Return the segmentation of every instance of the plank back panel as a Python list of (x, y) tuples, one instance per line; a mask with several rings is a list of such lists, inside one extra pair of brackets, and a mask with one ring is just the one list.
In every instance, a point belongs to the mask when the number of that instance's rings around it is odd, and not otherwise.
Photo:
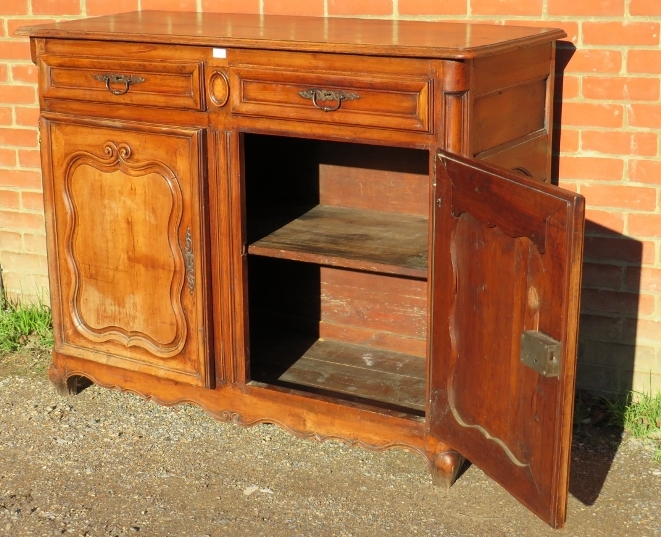
[(426, 151), (351, 144), (324, 143), (321, 147), (319, 170), (320, 203), (323, 204), (417, 215), (427, 217), (429, 204), (429, 180), (428, 155)]
[[(251, 256), (249, 266), (251, 330), (256, 333), (269, 329), (289, 329), (307, 332), (319, 337), (324, 337), (381, 348), (387, 348), (424, 357), (426, 349), (427, 321), (427, 281), (320, 266), (313, 264)], [(390, 346), (395, 341), (395, 348)]]

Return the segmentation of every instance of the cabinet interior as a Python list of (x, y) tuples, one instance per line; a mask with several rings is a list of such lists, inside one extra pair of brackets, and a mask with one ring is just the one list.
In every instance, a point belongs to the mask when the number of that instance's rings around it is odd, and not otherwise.
[(243, 135), (245, 171), (244, 178), (248, 256), (250, 375), (253, 381), (305, 391), (421, 416), (425, 415), (427, 331), (427, 274), (429, 190), (429, 152), (421, 150), (251, 134)]

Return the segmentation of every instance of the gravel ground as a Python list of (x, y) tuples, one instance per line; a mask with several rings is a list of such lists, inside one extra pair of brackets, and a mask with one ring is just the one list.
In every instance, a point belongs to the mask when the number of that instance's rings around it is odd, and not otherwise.
[(449, 492), (434, 487), (421, 457), (398, 449), (379, 454), (347, 447), (337, 442), (320, 443), (298, 440), (274, 426), (262, 425), (247, 429), (217, 422), (189, 404), (167, 409), (135, 396), (92, 386), (75, 397), (61, 398), (42, 376), (10, 375), (0, 379), (0, 536), (55, 535), (96, 536), (142, 535), (149, 536), (415, 536), (512, 536), (644, 536), (661, 535), (661, 465), (652, 461), (650, 448), (632, 440), (617, 446), (616, 436), (597, 438), (589, 432), (575, 436), (568, 521), (565, 530), (553, 531), (524, 508), (474, 466), (469, 467)]

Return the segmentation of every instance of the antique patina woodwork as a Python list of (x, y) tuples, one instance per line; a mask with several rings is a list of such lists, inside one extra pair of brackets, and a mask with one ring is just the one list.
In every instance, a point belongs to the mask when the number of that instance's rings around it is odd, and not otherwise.
[(565, 35), (561, 30), (467, 24), (144, 11), (23, 28), (17, 33), (30, 36), (33, 59), (39, 67), (40, 124), (51, 298), (56, 338), (50, 378), (62, 393), (75, 393), (87, 382), (140, 394), (161, 404), (196, 403), (220, 420), (246, 425), (273, 422), (301, 438), (334, 439), (373, 450), (401, 447), (421, 454), (428, 463), (434, 484), (450, 486), (467, 457), (550, 525), (562, 528), (566, 514), (584, 214), (583, 197), (549, 184), (555, 40)]

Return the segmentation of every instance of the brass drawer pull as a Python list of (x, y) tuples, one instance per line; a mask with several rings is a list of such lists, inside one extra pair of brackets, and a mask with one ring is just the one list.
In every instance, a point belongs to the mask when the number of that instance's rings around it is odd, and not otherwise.
[[(335, 91), (315, 88), (307, 90), (301, 91), (300, 90), (299, 95), (304, 98), (312, 100), (313, 104), (316, 108), (325, 112), (335, 111), (339, 109), (343, 101), (354, 100), (360, 98), (358, 94), (350, 93), (342, 91)], [(320, 106), (317, 101), (325, 102), (323, 101), (335, 101), (338, 103), (333, 107)]]
[[(105, 83), (105, 88), (114, 95), (122, 95), (128, 93), (130, 84), (136, 84), (144, 82), (146, 80), (140, 76), (132, 75), (127, 76), (120, 74), (104, 74), (100, 75), (96, 75), (95, 79)], [(124, 89), (114, 90), (109, 86), (112, 84), (124, 84)]]

